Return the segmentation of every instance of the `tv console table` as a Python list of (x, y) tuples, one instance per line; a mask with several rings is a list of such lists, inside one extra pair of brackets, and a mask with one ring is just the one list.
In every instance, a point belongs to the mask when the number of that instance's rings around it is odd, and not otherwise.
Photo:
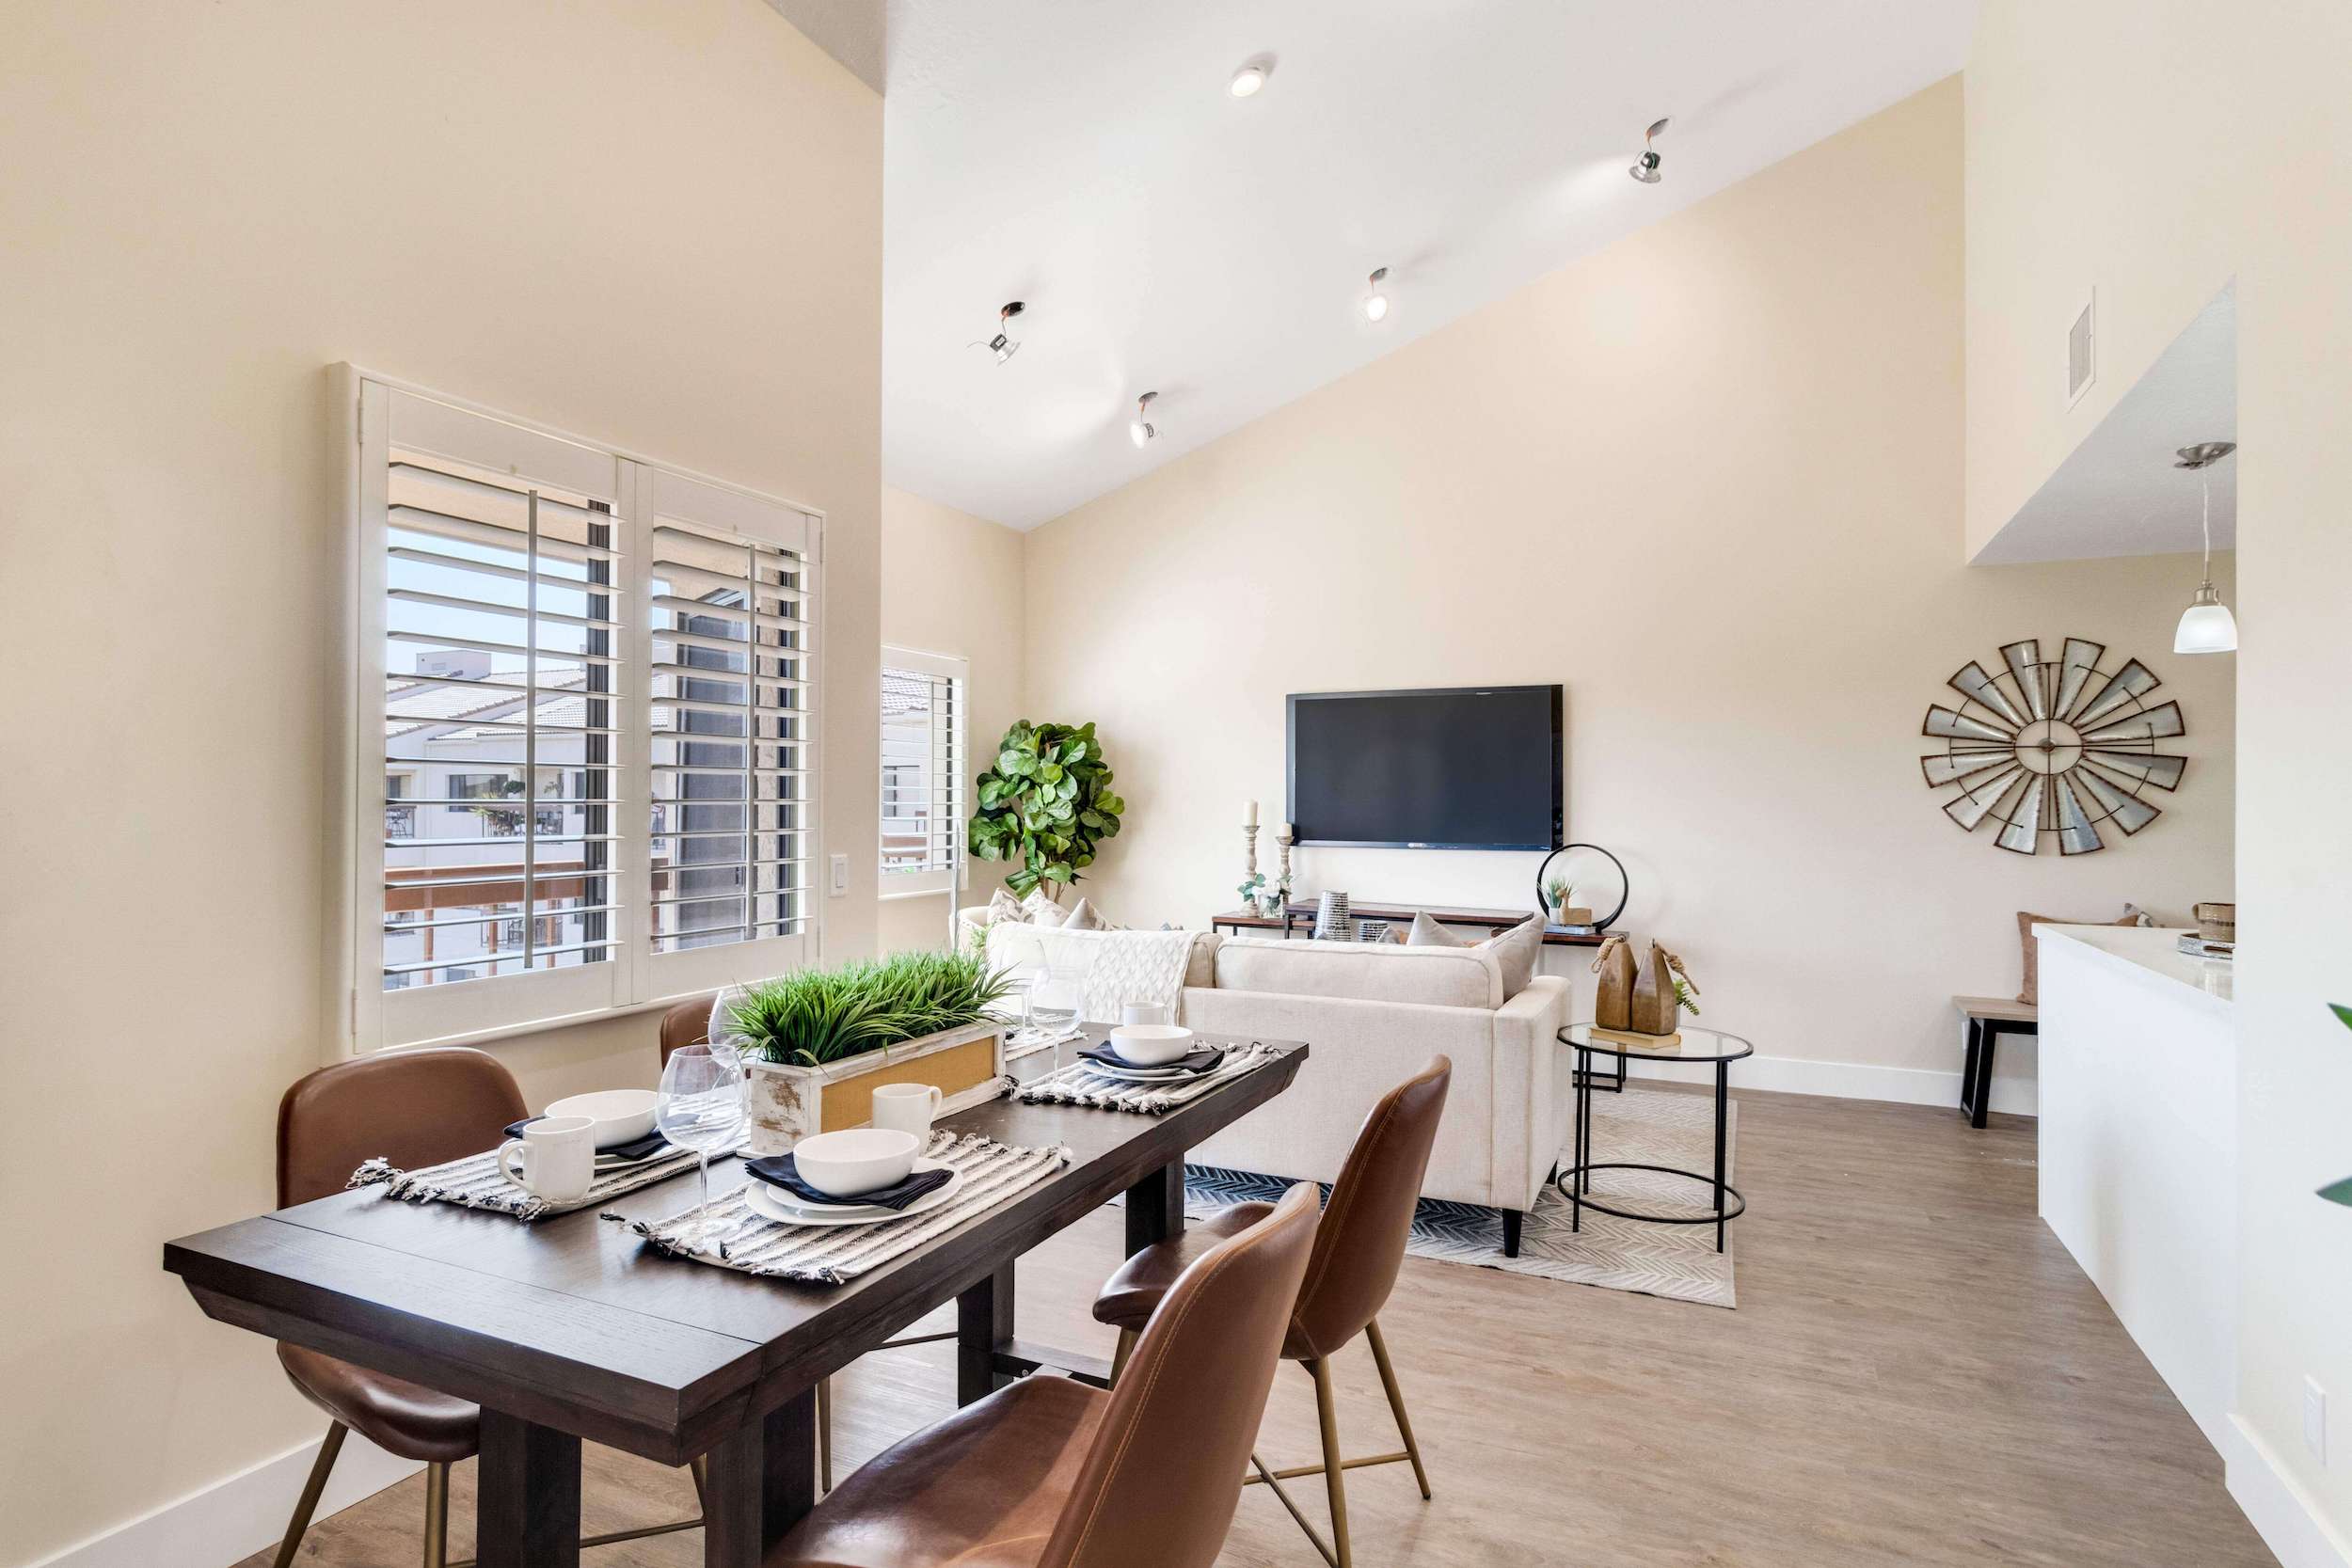
[[(1529, 919), (1534, 911), (1523, 910), (1477, 909), (1432, 906), (1389, 906), (1351, 903), (1352, 919), (1411, 923), (1417, 915), (1425, 913), (1441, 925), (1482, 927), (1491, 934), (1506, 930)], [(1213, 916), (1212, 931), (1279, 931), (1286, 940), (1302, 925), (1311, 933), (1317, 911), (1315, 904), (1291, 903), (1282, 915), (1262, 915), (1248, 911), (1232, 911)], [(1597, 946), (1605, 939), (1598, 934), (1571, 933), (1556, 927), (1548, 927), (1542, 939), (1547, 945)]]

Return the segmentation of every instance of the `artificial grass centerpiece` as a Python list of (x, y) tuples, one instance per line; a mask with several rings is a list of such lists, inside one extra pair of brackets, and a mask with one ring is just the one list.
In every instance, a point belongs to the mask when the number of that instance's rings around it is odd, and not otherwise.
[(803, 971), (745, 988), (729, 1013), (747, 1054), (770, 1063), (811, 1067), (835, 1062), (929, 1035), (982, 1022), (990, 1006), (1009, 993), (1008, 971), (990, 969), (979, 954), (926, 951)]

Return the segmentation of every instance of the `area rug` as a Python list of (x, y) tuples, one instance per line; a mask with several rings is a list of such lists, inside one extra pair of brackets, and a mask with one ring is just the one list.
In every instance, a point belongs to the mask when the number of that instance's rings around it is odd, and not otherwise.
[[(1407, 1248), (1408, 1255), (1727, 1308), (1736, 1307), (1733, 1260), (1740, 1223), (1728, 1227), (1726, 1251), (1715, 1252), (1713, 1225), (1654, 1225), (1585, 1211), (1581, 1230), (1571, 1230), (1570, 1204), (1556, 1187), (1547, 1187), (1524, 1222), (1520, 1257), (1503, 1258), (1500, 1213), (1473, 1205), (1429, 1199), (1420, 1201)], [(1712, 1166), (1712, 1096), (1629, 1088), (1623, 1093), (1595, 1093), (1593, 1140), (1599, 1159), (1708, 1171)], [(1711, 1212), (1711, 1193), (1700, 1183), (1642, 1171), (1603, 1171), (1594, 1176), (1590, 1195), (1624, 1209), (1661, 1215), (1692, 1216)], [(1207, 1166), (1186, 1166), (1186, 1212), (1196, 1217), (1237, 1201), (1278, 1199), (1289, 1183), (1276, 1178)], [(1738, 1107), (1732, 1104), (1727, 1133), (1726, 1179), (1736, 1184)]]

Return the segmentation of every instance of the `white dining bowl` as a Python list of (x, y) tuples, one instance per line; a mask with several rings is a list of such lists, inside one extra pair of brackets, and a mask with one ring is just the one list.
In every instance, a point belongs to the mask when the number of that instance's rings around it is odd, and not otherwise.
[(625, 1088), (585, 1093), (562, 1100), (546, 1106), (545, 1117), (587, 1117), (595, 1123), (594, 1145), (599, 1149), (633, 1143), (652, 1133), (656, 1125), (657, 1092), (650, 1089)]
[(1179, 1060), (1193, 1051), (1196, 1038), (1194, 1031), (1186, 1027), (1169, 1024), (1132, 1024), (1115, 1027), (1110, 1033), (1110, 1043), (1119, 1055), (1131, 1064), (1147, 1067), (1163, 1066)]
[(798, 1141), (791, 1151), (799, 1175), (811, 1186), (835, 1198), (852, 1198), (893, 1185), (910, 1175), (922, 1143), (914, 1133), (893, 1129), (861, 1128), (816, 1134)]

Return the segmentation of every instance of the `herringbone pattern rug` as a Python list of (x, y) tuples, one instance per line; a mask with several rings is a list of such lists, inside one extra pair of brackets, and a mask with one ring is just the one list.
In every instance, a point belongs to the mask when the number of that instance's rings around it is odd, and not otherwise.
[[(1572, 1230), (1570, 1206), (1555, 1186), (1547, 1188), (1525, 1221), (1520, 1257), (1502, 1257), (1502, 1221), (1496, 1210), (1425, 1198), (1419, 1204), (1407, 1254), (1728, 1308), (1736, 1306), (1732, 1257), (1740, 1224), (1729, 1226), (1725, 1252), (1715, 1252), (1713, 1225), (1661, 1225), (1585, 1212), (1581, 1230)], [(1594, 1158), (1709, 1171), (1712, 1153), (1712, 1097), (1628, 1088), (1622, 1095), (1600, 1091), (1594, 1096)], [(1692, 1216), (1711, 1212), (1711, 1192), (1703, 1184), (1646, 1172), (1606, 1171), (1594, 1176), (1590, 1195), (1622, 1208), (1658, 1214)], [(1279, 1178), (1202, 1166), (1186, 1167), (1186, 1212), (1197, 1216), (1237, 1201), (1277, 1199), (1288, 1184)], [(1726, 1178), (1736, 1184), (1738, 1107), (1734, 1103), (1727, 1135)]]

